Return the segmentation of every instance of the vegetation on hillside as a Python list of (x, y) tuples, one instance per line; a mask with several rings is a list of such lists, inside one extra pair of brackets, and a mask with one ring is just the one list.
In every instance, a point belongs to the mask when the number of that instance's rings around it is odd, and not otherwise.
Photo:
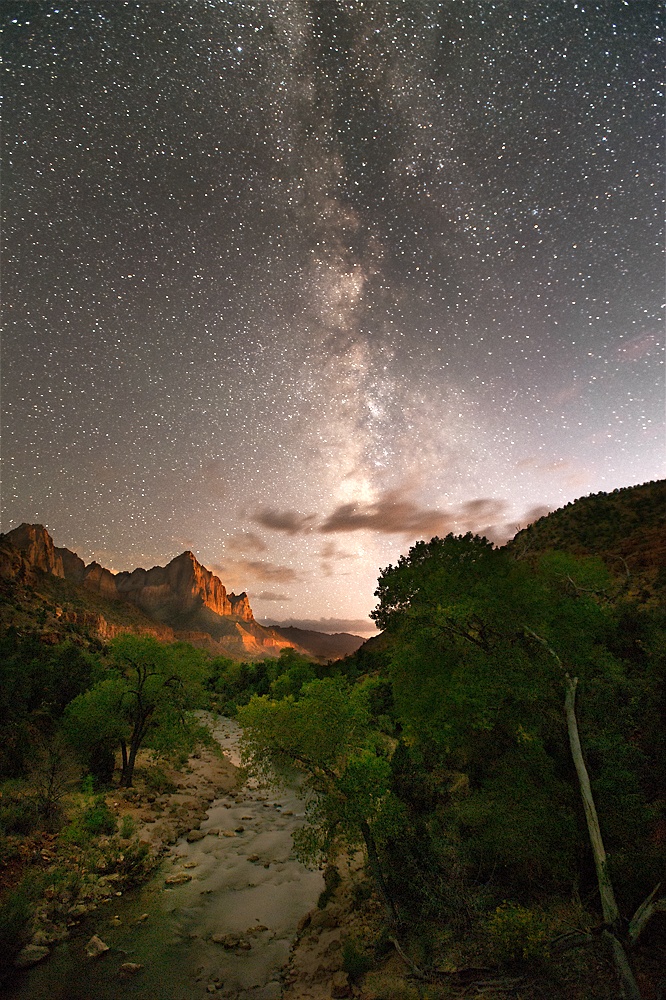
[[(530, 966), (534, 987), (572, 996), (651, 996), (666, 952), (663, 884), (666, 864), (666, 617), (643, 570), (641, 587), (626, 584), (629, 553), (620, 560), (582, 557), (535, 543), (496, 550), (485, 539), (469, 536), (420, 542), (380, 575), (374, 619), (385, 632), (380, 642), (348, 659), (335, 679), (316, 679), (285, 699), (262, 691), (239, 710), (249, 767), (282, 775), (300, 769), (309, 794), (306, 826), (299, 841), (300, 855), (333, 861), (341, 849), (363, 844), (370, 874), (385, 905), (387, 931), (416, 975), (445, 983), (450, 964), (510, 969), (525, 977)], [(652, 490), (641, 490), (641, 523), (631, 530), (650, 537), (663, 512)], [(615, 500), (601, 524), (616, 525)], [(595, 983), (583, 948), (602, 977)], [(630, 497), (621, 496), (630, 523)], [(634, 559), (629, 574), (638, 575), (639, 561)], [(562, 519), (559, 538), (569, 530)]]
[[(373, 954), (393, 943), (416, 981), (447, 996), (452, 974), (484, 969), (519, 984), (524, 996), (586, 997), (655, 997), (666, 948), (666, 612), (659, 596), (663, 570), (663, 483), (586, 499), (539, 522), (502, 550), (473, 535), (419, 542), (379, 576), (375, 620), (384, 633), (344, 660), (320, 665), (289, 648), (277, 659), (243, 663), (144, 636), (121, 636), (105, 646), (78, 629), (54, 638), (41, 627), (9, 627), (0, 638), (0, 715), (6, 740), (0, 759), (0, 853), (11, 862), (24, 838), (37, 828), (77, 844), (109, 823), (100, 793), (113, 780), (131, 786), (133, 767), (142, 746), (162, 759), (182, 760), (206, 735), (192, 712), (202, 707), (237, 716), (244, 730), (244, 754), (250, 771), (286, 780), (299, 772), (306, 803), (306, 823), (295, 845), (304, 861), (327, 864), (329, 895), (336, 889), (333, 867), (344, 854), (361, 849), (385, 919)], [(24, 926), (30, 898), (29, 881), (9, 898), (0, 918), (0, 938)], [(358, 978), (372, 961), (372, 941), (344, 959)], [(84, 798), (68, 813), (72, 793)]]

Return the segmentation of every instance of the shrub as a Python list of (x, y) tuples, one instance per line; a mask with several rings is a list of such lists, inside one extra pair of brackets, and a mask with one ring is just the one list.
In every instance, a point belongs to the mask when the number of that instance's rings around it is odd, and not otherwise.
[(543, 914), (515, 903), (503, 902), (490, 917), (487, 925), (492, 952), (499, 963), (509, 963), (517, 961), (534, 961), (543, 960), (549, 957), (548, 941), (549, 930)]
[(325, 888), (318, 898), (317, 905), (319, 909), (324, 909), (336, 891), (342, 880), (338, 870), (334, 865), (327, 865), (324, 871), (324, 878)]
[(95, 837), (116, 833), (117, 823), (116, 816), (107, 805), (102, 795), (93, 800), (62, 834), (65, 841), (79, 846), (83, 846)]
[(344, 941), (342, 952), (342, 969), (347, 972), (351, 980), (355, 981), (359, 979), (371, 969), (373, 963), (371, 958), (359, 946), (357, 942), (351, 939)]
[(18, 952), (29, 939), (29, 925), (32, 914), (33, 904), (38, 894), (38, 886), (28, 878), (24, 878), (14, 890), (7, 894), (3, 903), (0, 907), (0, 980), (4, 978), (12, 967), (13, 959)]
[(146, 789), (156, 794), (171, 794), (176, 792), (177, 788), (173, 781), (167, 776), (161, 768), (157, 767), (153, 767), (145, 772), (144, 778)]
[(37, 825), (39, 820), (39, 809), (35, 800), (25, 795), (17, 794), (4, 799), (0, 807), (0, 835), (6, 836), (12, 834), (25, 836), (31, 833)]
[(119, 831), (122, 838), (127, 839), (131, 838), (136, 831), (136, 823), (133, 817), (128, 814), (126, 814), (121, 818)]

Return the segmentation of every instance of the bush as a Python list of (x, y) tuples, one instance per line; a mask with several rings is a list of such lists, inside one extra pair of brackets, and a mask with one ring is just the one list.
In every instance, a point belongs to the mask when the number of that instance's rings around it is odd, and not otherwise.
[(324, 909), (336, 891), (342, 880), (337, 868), (333, 865), (327, 865), (324, 871), (324, 878), (325, 888), (318, 898), (317, 905), (319, 909)]
[(153, 767), (145, 772), (144, 778), (146, 789), (156, 794), (171, 794), (177, 791), (177, 787), (174, 783), (164, 772), (160, 767)]
[(110, 835), (116, 832), (117, 824), (116, 816), (108, 807), (102, 795), (93, 800), (62, 834), (65, 842), (72, 843), (78, 846), (85, 846), (91, 839), (103, 835)]
[(535, 961), (544, 960), (549, 957), (548, 941), (549, 937), (549, 930), (543, 914), (514, 903), (505, 902), (496, 908), (488, 922), (488, 931), (493, 954), (500, 963), (509, 963), (517, 961)]
[(27, 943), (29, 936), (29, 923), (32, 915), (33, 903), (38, 893), (38, 888), (29, 878), (24, 878), (18, 886), (6, 896), (0, 910), (0, 980), (4, 978), (12, 967), (13, 959), (20, 949)]
[(120, 836), (125, 839), (131, 838), (136, 831), (136, 823), (132, 815), (126, 814), (121, 819), (119, 828)]
[(371, 958), (359, 947), (357, 942), (351, 939), (344, 941), (342, 952), (342, 968), (349, 976), (352, 981), (357, 981), (371, 969), (373, 963)]

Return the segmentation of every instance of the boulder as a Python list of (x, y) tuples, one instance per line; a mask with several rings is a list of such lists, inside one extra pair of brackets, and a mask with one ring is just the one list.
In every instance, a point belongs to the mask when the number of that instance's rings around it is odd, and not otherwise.
[(14, 961), (14, 965), (18, 968), (26, 968), (38, 963), (50, 954), (50, 949), (44, 945), (28, 944), (19, 952)]
[(182, 871), (174, 874), (165, 878), (165, 883), (171, 885), (176, 885), (188, 882), (192, 880), (192, 875), (186, 872)]
[(93, 935), (86, 944), (86, 954), (91, 958), (97, 958), (109, 950), (109, 946), (96, 935)]
[(331, 980), (331, 998), (341, 998), (347, 998), (352, 996), (352, 990), (349, 983), (349, 977), (346, 972), (339, 970), (334, 973)]
[(199, 829), (193, 829), (188, 832), (186, 836), (186, 840), (190, 843), (195, 842), (201, 840), (206, 836), (206, 832)]
[(144, 967), (140, 964), (131, 962), (124, 962), (120, 967), (119, 974), (124, 977), (128, 977), (134, 975)]

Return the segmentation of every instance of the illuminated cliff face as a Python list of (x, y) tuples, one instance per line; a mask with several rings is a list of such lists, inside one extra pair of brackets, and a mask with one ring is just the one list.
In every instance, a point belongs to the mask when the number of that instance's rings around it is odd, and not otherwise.
[(120, 597), (133, 603), (152, 614), (176, 609), (181, 612), (194, 611), (202, 607), (222, 616), (237, 616), (246, 622), (255, 621), (247, 594), (228, 594), (219, 578), (199, 563), (191, 551), (186, 551), (172, 560), (164, 567), (157, 566), (147, 570), (139, 568), (133, 571), (114, 574), (95, 562), (86, 566), (78, 556), (67, 549), (55, 547), (50, 535), (42, 525), (22, 524), (4, 537), (20, 556), (20, 560), (6, 558), (5, 576), (14, 577), (20, 574), (27, 577), (36, 570), (70, 580), (108, 599)]

